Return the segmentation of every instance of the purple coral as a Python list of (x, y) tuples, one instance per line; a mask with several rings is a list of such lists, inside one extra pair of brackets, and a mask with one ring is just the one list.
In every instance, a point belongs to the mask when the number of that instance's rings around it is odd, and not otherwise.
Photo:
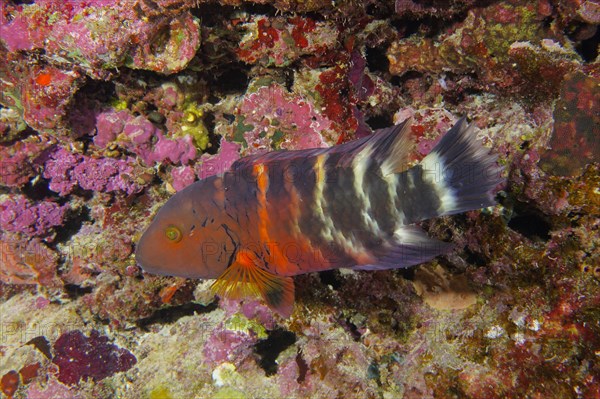
[(108, 192), (120, 191), (129, 195), (141, 191), (143, 187), (133, 178), (142, 171), (133, 158), (120, 159), (106, 158), (98, 159), (71, 153), (64, 148), (60, 147), (52, 153), (45, 164), (43, 176), (50, 180), (49, 188), (62, 196), (71, 193), (76, 186), (89, 190)]
[(54, 344), (54, 357), (51, 361), (59, 367), (58, 381), (71, 385), (77, 384), (81, 380), (90, 378), (95, 381), (99, 381), (118, 372), (127, 371), (137, 363), (136, 357), (126, 349), (120, 348), (108, 342), (108, 337), (100, 335), (98, 331), (93, 330), (88, 338), (81, 331), (75, 330), (64, 333)]
[(97, 159), (90, 158), (79, 164), (73, 170), (73, 176), (82, 188), (87, 190), (111, 192), (120, 190), (128, 194), (134, 193), (140, 191), (141, 187), (133, 180), (133, 168), (127, 160), (117, 160), (109, 158)]
[(69, 204), (61, 205), (48, 201), (40, 201), (34, 204), (24, 196), (18, 195), (6, 199), (0, 202), (0, 226), (2, 230), (6, 231), (23, 233), (29, 236), (48, 236), (51, 232), (53, 227), (62, 225), (67, 211), (69, 210)]
[(65, 149), (60, 147), (51, 154), (49, 160), (45, 163), (43, 176), (50, 180), (49, 188), (62, 196), (70, 193), (76, 185), (76, 181), (71, 176), (72, 169), (77, 165), (80, 159), (80, 156), (73, 154)]

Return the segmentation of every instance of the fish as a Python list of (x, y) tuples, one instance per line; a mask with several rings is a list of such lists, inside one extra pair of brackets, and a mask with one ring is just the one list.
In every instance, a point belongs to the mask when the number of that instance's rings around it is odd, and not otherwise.
[(416, 146), (410, 121), (376, 131), (370, 136), (327, 148), (276, 151), (241, 158), (223, 173), (197, 181), (174, 195), (163, 205), (137, 243), (135, 258), (140, 267), (148, 273), (198, 279), (215, 279), (212, 288), (218, 296), (239, 299), (250, 296), (259, 297), (273, 310), (284, 317), (291, 316), (294, 304), (294, 275), (342, 268), (367, 271), (405, 268), (426, 262), (451, 250), (452, 244), (429, 237), (417, 223), (429, 219), (488, 207), (496, 204), (494, 191), (504, 179), (496, 156), (476, 138), (475, 126), (462, 117), (419, 163), (411, 162)]

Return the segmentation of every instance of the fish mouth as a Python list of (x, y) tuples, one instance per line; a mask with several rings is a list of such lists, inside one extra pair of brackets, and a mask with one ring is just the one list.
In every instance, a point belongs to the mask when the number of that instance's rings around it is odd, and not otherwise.
[(146, 247), (146, 240), (142, 237), (136, 246), (134, 257), (137, 265), (143, 269), (143, 271), (154, 274), (165, 274), (159, 272), (160, 268), (153, 264), (144, 253), (148, 252), (144, 250)]
[(158, 264), (154, 264), (148, 261), (144, 256), (140, 255), (140, 251), (136, 249), (135, 256), (136, 263), (143, 271), (143, 272), (152, 274), (157, 275), (165, 276), (170, 274), (164, 270), (164, 268), (159, 266)]

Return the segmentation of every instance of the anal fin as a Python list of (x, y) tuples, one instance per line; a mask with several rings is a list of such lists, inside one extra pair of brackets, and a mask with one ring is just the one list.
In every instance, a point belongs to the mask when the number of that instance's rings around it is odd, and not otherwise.
[(410, 225), (402, 227), (395, 232), (395, 240), (382, 247), (382, 249), (376, 252), (377, 261), (372, 264), (354, 266), (352, 270), (383, 270), (401, 268), (405, 268), (426, 262), (442, 254), (449, 252), (454, 246), (450, 243), (444, 242), (430, 237), (420, 228), (414, 225)]
[(235, 261), (218, 277), (211, 287), (216, 294), (222, 297), (237, 299), (251, 296), (256, 297), (261, 297), (267, 304), (272, 309), (282, 316), (286, 318), (290, 316), (293, 310), (294, 300), (294, 283), (291, 277), (278, 276), (260, 267), (254, 262), (250, 256), (241, 254), (237, 256)]

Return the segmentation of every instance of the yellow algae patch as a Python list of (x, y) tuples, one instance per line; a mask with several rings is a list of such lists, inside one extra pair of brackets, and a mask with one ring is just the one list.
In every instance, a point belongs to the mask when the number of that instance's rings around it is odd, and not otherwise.
[(154, 388), (148, 395), (148, 399), (173, 399), (173, 397), (170, 392), (168, 388), (161, 386)]

